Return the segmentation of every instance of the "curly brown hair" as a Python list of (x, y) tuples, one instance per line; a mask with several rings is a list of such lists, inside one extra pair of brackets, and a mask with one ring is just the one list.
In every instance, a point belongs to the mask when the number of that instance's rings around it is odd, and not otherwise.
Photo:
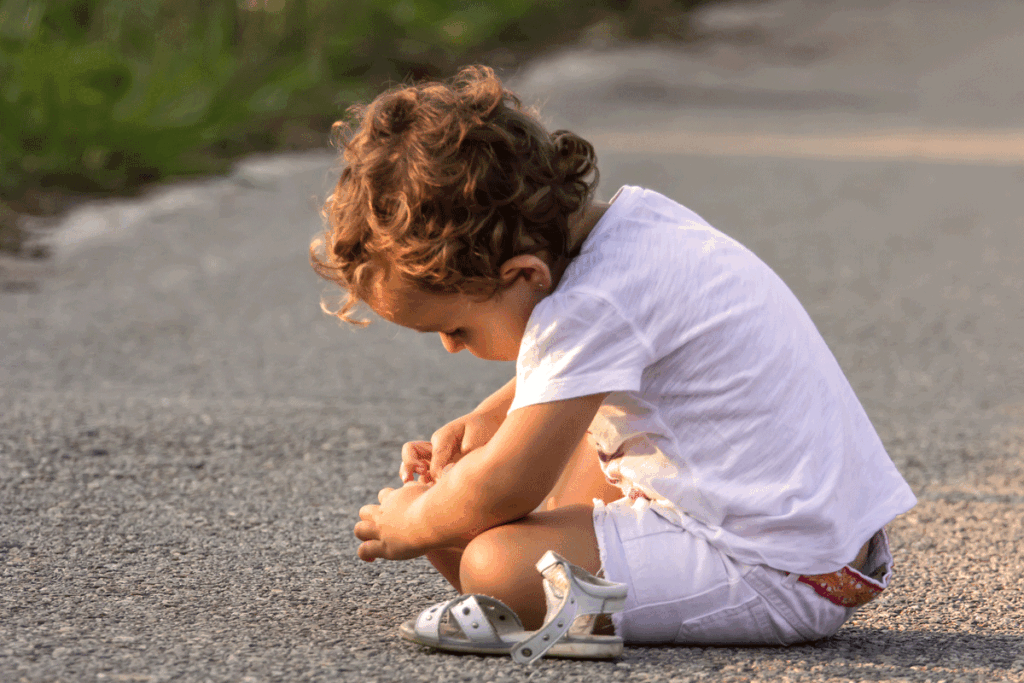
[(359, 122), (356, 129), (346, 120), (333, 126), (345, 166), (336, 187), (322, 208), (327, 230), (310, 245), (312, 269), (348, 292), (347, 301), (333, 309), (323, 302), (324, 310), (347, 322), (364, 326), (368, 321), (353, 319), (352, 310), (358, 301), (366, 299), (377, 277), (395, 271), (410, 283), (434, 294), (466, 293), (490, 298), (500, 290), (499, 267), (513, 255), (536, 254), (549, 260), (569, 257), (569, 217), (588, 206), (599, 179), (593, 145), (568, 131), (547, 132), (535, 112), (524, 107), (518, 97), (505, 88), (490, 68), (480, 66), (465, 68), (449, 81), (394, 87), (367, 104), (351, 107), (348, 114)]

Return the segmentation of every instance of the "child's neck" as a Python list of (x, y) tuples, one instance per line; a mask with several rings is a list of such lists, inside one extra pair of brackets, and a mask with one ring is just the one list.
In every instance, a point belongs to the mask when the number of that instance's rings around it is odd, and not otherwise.
[(570, 246), (570, 253), (577, 251), (580, 246), (593, 229), (598, 221), (610, 207), (610, 203), (591, 201), (577, 215), (575, 220), (570, 220), (569, 228)]
[[(576, 254), (587, 237), (610, 206), (610, 203), (591, 201), (579, 212), (570, 218), (569, 225), (569, 244), (568, 253)], [(552, 282), (552, 289), (556, 286), (572, 258), (558, 258), (551, 268)]]

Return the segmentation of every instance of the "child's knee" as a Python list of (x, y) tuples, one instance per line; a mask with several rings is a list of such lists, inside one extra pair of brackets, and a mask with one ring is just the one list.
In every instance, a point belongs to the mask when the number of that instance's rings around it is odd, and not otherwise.
[(498, 541), (501, 534), (496, 531), (502, 527), (498, 527), (483, 532), (472, 539), (467, 545), (463, 551), (460, 563), (460, 576), (464, 582), (468, 579), (472, 580), (489, 575), (492, 568), (501, 566), (507, 558), (506, 551)]
[(516, 582), (521, 559), (518, 554), (511, 525), (503, 525), (488, 530), (477, 536), (469, 542), (462, 554), (459, 571), (462, 590), (467, 593), (481, 593), (494, 596), (504, 592), (504, 588)]

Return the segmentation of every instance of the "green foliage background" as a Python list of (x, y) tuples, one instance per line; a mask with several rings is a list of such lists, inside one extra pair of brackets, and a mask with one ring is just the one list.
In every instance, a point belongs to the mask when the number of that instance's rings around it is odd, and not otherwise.
[[(366, 98), (389, 82), (449, 75), (457, 66), (490, 58), (512, 62), (539, 48), (571, 39), (586, 25), (612, 16), (624, 36), (642, 37), (679, 28), (658, 22), (702, 0), (330, 0), (0, 0), (0, 225), (17, 211), (43, 213), (61, 208), (52, 198), (71, 193), (122, 192), (166, 177), (221, 172), (234, 157), (253, 151), (323, 145), (329, 125), (351, 102)], [(16, 232), (0, 227), (0, 249), (16, 247)]]

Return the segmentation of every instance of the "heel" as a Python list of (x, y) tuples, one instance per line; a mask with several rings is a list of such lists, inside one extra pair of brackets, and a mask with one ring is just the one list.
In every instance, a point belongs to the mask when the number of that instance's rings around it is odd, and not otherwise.
[(553, 591), (552, 597), (556, 602), (566, 596), (573, 605), (576, 615), (595, 614), (611, 614), (624, 609), (628, 588), (623, 584), (609, 581), (595, 576), (566, 560), (552, 551), (548, 551), (536, 565), (545, 580), (545, 593)]
[(626, 598), (624, 594), (622, 597), (610, 598), (603, 601), (603, 603), (600, 614), (612, 614), (623, 610), (625, 606)]
[[(591, 632), (597, 615), (618, 612), (624, 608), (627, 592), (626, 585), (601, 579), (572, 564), (553, 551), (547, 551), (535, 565), (543, 577), (547, 609), (546, 619), (540, 630), (513, 648), (512, 657), (516, 662), (528, 664), (540, 657), (565, 636), (572, 628), (574, 633)], [(621, 639), (617, 639), (618, 652), (621, 652)]]

